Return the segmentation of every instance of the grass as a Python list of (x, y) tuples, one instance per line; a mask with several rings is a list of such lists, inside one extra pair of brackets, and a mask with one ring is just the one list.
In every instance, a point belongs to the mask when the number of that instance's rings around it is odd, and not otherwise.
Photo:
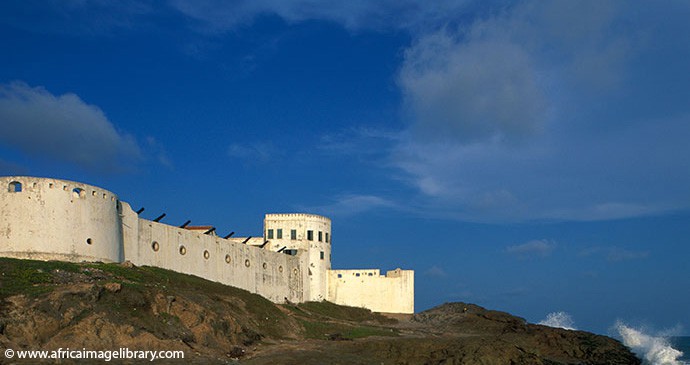
[(382, 324), (394, 324), (398, 322), (395, 319), (386, 317), (378, 313), (374, 313), (367, 309), (363, 308), (344, 306), (325, 301), (320, 302), (307, 302), (298, 304), (295, 308), (303, 313), (307, 313), (326, 318), (331, 318), (350, 321), (361, 322), (376, 322)]
[(61, 270), (71, 272), (78, 272), (81, 270), (78, 265), (64, 262), (52, 261), (47, 262), (15, 259), (9, 258), (0, 258), (0, 298), (4, 298), (18, 294), (24, 294), (32, 296), (43, 294), (51, 291), (50, 285), (53, 281), (52, 271)]

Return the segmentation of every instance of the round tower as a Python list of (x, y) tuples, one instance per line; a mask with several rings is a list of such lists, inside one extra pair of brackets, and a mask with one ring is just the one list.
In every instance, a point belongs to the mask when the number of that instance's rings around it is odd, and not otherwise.
[(307, 254), (308, 270), (304, 270), (308, 276), (309, 286), (308, 301), (318, 301), (325, 300), (328, 294), (327, 281), (327, 271), (331, 269), (331, 220), (326, 217), (310, 214), (292, 213), (294, 214), (266, 214), (264, 221), (264, 239), (268, 241), (267, 248), (274, 251), (280, 251), (286, 254), (296, 255)]
[(118, 199), (116, 195), (106, 190), (93, 186), (76, 182), (54, 179), (19, 176), (0, 177), (0, 256), (28, 259), (46, 260), (119, 262), (123, 260), (121, 224), (118, 212)]

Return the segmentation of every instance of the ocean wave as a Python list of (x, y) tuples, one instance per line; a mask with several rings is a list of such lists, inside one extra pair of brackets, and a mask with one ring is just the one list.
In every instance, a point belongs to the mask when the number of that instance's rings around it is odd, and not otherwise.
[(553, 312), (548, 314), (546, 318), (538, 323), (538, 324), (557, 328), (561, 328), (569, 330), (575, 330), (574, 323), (571, 316), (568, 313), (560, 311), (561, 312)]
[(645, 333), (638, 329), (630, 327), (619, 321), (616, 323), (615, 328), (621, 337), (624, 344), (632, 349), (638, 356), (642, 357), (644, 364), (653, 365), (683, 365), (687, 363), (679, 359), (684, 353), (672, 347), (666, 338), (659, 336), (653, 336)]

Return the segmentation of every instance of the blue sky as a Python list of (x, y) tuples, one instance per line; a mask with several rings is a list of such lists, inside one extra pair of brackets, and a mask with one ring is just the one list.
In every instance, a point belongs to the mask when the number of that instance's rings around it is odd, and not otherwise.
[(690, 244), (690, 6), (687, 2), (539, 1), (350, 1), (271, 0), (243, 1), (190, 0), (146, 1), (67, 0), (61, 1), (9, 0), (0, 5), (0, 174), (49, 176), (86, 182), (111, 190), (151, 219), (166, 211), (168, 223), (213, 224), (221, 232), (254, 235), (260, 232), (264, 212), (311, 212), (333, 218), (333, 263), (336, 268), (416, 269), (417, 310), (424, 310), (447, 301), (466, 301), (516, 314), (536, 323), (555, 310), (571, 313), (577, 328), (608, 334), (617, 319), (688, 335), (690, 328)]

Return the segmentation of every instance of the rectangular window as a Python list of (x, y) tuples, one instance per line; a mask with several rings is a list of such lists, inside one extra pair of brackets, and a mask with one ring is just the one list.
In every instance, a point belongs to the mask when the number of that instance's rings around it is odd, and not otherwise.
[(277, 239), (282, 239), (282, 229), (277, 229), (276, 236)]
[(295, 229), (292, 229), (290, 232), (290, 239), (292, 240), (296, 240), (297, 238), (297, 233)]
[(308, 230), (307, 233), (307, 238), (309, 241), (313, 241), (313, 232), (312, 230)]
[(322, 231), (319, 231), (318, 234), (318, 241), (321, 242), (322, 242), (323, 235)]
[(324, 260), (324, 252), (322, 251), (320, 251), (320, 259), (323, 260)]
[(325, 234), (325, 242), (328, 243), (329, 243), (329, 234), (327, 231)]
[(269, 229), (267, 233), (267, 239), (273, 239), (273, 229)]

